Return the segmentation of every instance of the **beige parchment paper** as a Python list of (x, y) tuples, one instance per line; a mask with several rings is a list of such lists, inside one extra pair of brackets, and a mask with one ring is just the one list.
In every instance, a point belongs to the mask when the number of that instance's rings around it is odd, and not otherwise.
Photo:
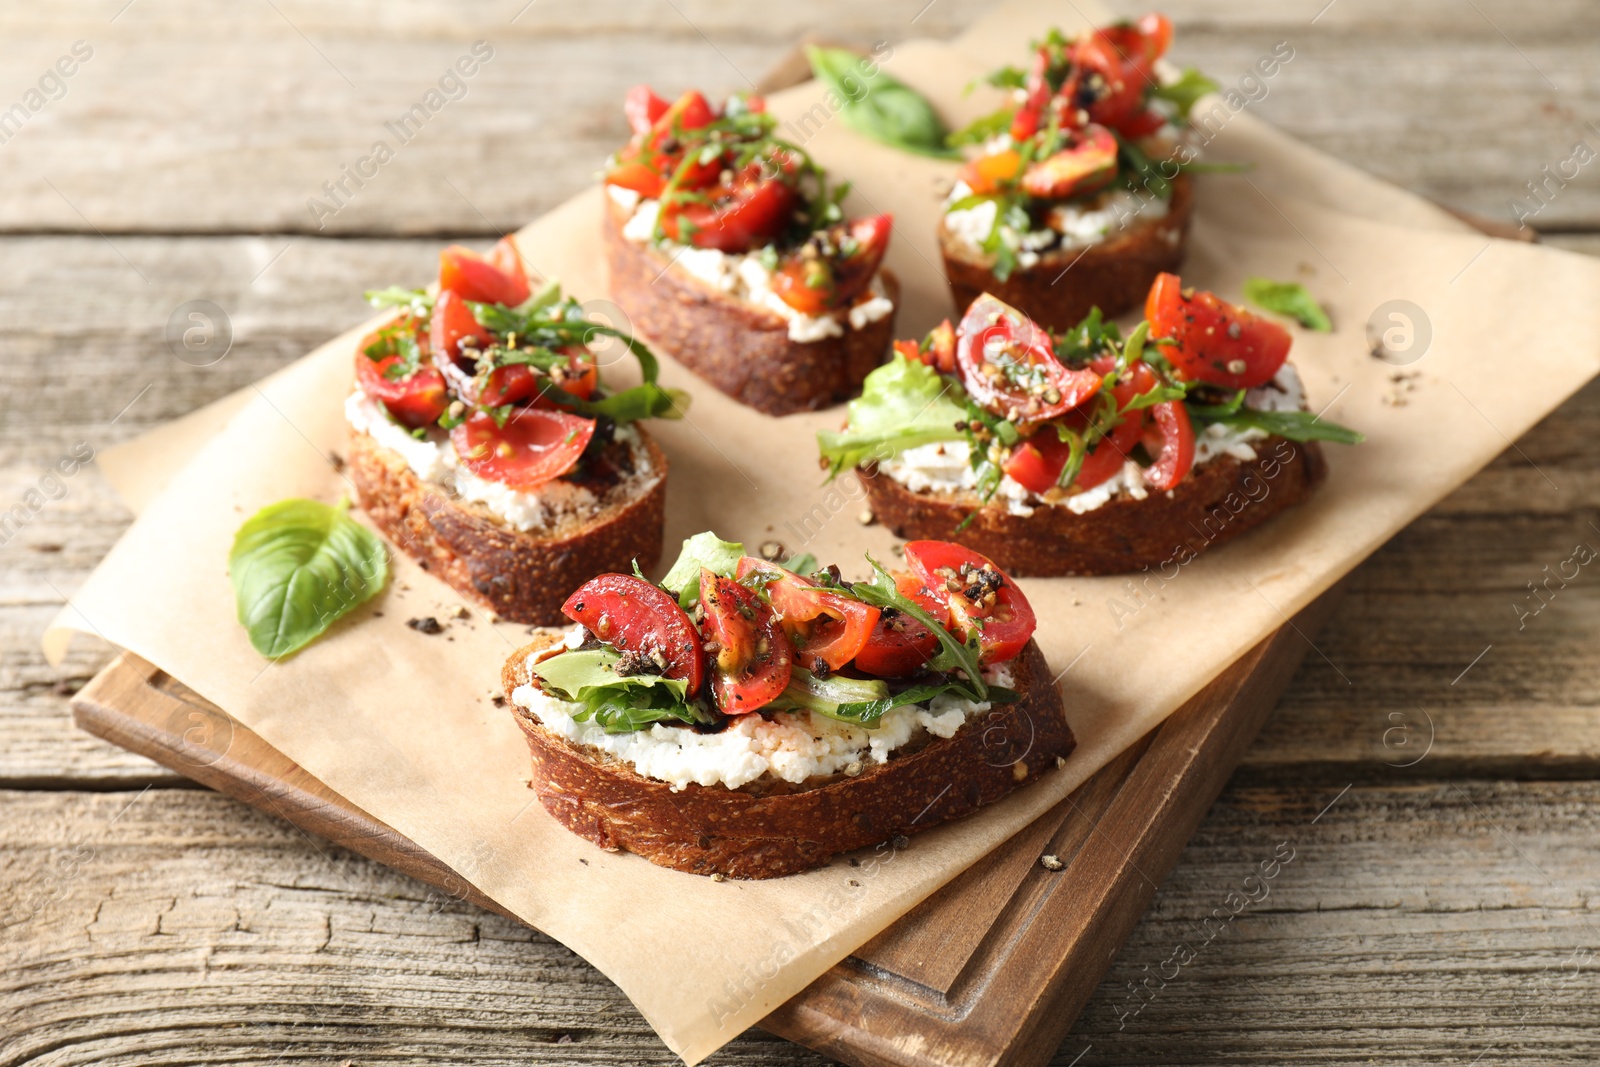
[[(1447, 494), (1600, 370), (1600, 265), (1578, 255), (1484, 238), (1419, 200), (1294, 142), (1240, 111), (1222, 125), (1207, 155), (1254, 162), (1248, 175), (1204, 176), (1186, 280), (1235, 298), (1246, 275), (1303, 280), (1333, 313), (1335, 333), (1297, 333), (1294, 355), (1315, 407), (1369, 435), (1358, 449), (1328, 448), (1332, 476), (1314, 500), (1233, 543), (1131, 588), (1124, 578), (1025, 580), (1080, 746), (1064, 768), (980, 815), (918, 836), (910, 848), (783, 880), (715, 883), (595, 849), (550, 821), (526, 787), (526, 750), (508, 713), (491, 705), (501, 661), (526, 638), (522, 628), (471, 617), (432, 637), (407, 629), (408, 617), (446, 614), (460, 598), (401, 556), (390, 588), (298, 655), (270, 665), (254, 653), (236, 621), (225, 561), (235, 528), (259, 507), (291, 495), (333, 500), (352, 490), (328, 460), (345, 446), (344, 401), (358, 329), (161, 437), (128, 446), (108, 464), (142, 513), (46, 633), (46, 650), (59, 656), (71, 631), (95, 632), (178, 676), (341, 794), (428, 850), (513, 913), (576, 950), (621, 987), (670, 1048), (692, 1064), (703, 1059), (1068, 793), (1405, 525)], [(812, 437), (841, 411), (773, 420), (735, 405), (667, 360), (664, 379), (696, 395), (688, 421), (653, 426), (671, 458), (668, 543), (707, 527), (751, 543), (774, 539), (859, 570), (863, 551), (889, 560), (893, 537), (856, 521), (862, 494), (852, 481), (820, 485)], [(851, 208), (893, 210), (898, 223), (889, 262), (906, 283), (898, 333), (910, 337), (950, 312), (932, 234), (952, 168), (864, 142), (834, 117), (816, 127), (806, 146), (857, 189)], [(960, 93), (969, 78), (1019, 56), (1028, 39), (1053, 22), (1076, 28), (1053, 4), (1010, 5), (957, 43), (912, 42), (897, 47), (888, 67), (962, 122), (994, 102)], [(582, 297), (606, 292), (598, 242), (599, 191), (589, 191), (519, 234), (531, 263)], [(1370, 356), (1364, 326), (1374, 310), (1400, 299), (1422, 311), (1430, 337), (1404, 407), (1383, 403), (1397, 369)], [(813, 84), (774, 97), (776, 113), (797, 122), (823, 98)]]

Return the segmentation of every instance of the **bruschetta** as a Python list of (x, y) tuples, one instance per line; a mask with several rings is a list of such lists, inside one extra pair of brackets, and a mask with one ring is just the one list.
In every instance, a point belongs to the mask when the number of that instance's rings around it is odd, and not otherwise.
[(991, 561), (959, 545), (925, 541), (904, 546), (905, 573), (890, 573), (872, 560), (870, 579), (852, 582), (808, 559), (774, 562), (744, 554), (742, 546), (703, 533), (685, 542), (683, 554), (658, 585), (634, 573), (603, 574), (575, 590), (562, 609), (575, 625), (545, 634), (507, 659), (501, 682), (532, 755), (531, 789), (560, 824), (604, 849), (630, 851), (662, 866), (704, 875), (764, 879), (814, 868), (839, 853), (880, 845), (972, 812), (1053, 770), (1075, 745), (1053, 677), (1033, 637), (1035, 616), (1020, 588)]
[(978, 153), (960, 169), (937, 234), (956, 307), (964, 308), (986, 292), (1021, 310), (1047, 329), (1068, 330), (1096, 307), (1110, 317), (1137, 306), (1158, 273), (1177, 271), (1183, 262), (1194, 199), (1189, 169), (1199, 154), (1187, 117), (1191, 104), (1216, 86), (1192, 69), (1179, 75), (1161, 61), (1172, 40), (1172, 24), (1165, 16), (1153, 14), (1068, 38), (1054, 30), (1036, 44), (1029, 69), (1003, 68), (988, 80), (1012, 93), (1012, 103), (955, 134), (955, 142), (975, 145)]
[(849, 186), (830, 186), (825, 173), (800, 147), (781, 141), (760, 97), (736, 95), (714, 110), (699, 92), (688, 91), (670, 105), (643, 85), (628, 93), (625, 109), (635, 135), (613, 158), (604, 173), (605, 209), (603, 232), (614, 298), (657, 346), (730, 397), (765, 413), (779, 415), (829, 406), (855, 394), (867, 373), (883, 361), (892, 338), (898, 283), (882, 266), (893, 224), (889, 215), (847, 220), (839, 207)]
[[(458, 245), (443, 250), (438, 285), (429, 290), (393, 288), (368, 295), (376, 305), (398, 308), (396, 316), (362, 340), (355, 354), (355, 386), (344, 407), (352, 434), (346, 468), (362, 507), (390, 539), (463, 596), (509, 621), (537, 624), (557, 623), (567, 592), (591, 575), (640, 561), (653, 566), (661, 550), (668, 460), (640, 423), (651, 417), (680, 417), (688, 398), (656, 384), (657, 362), (645, 345), (604, 323), (591, 321), (576, 300), (563, 298), (557, 285), (533, 292), (513, 241), (507, 237), (486, 258)], [(600, 382), (597, 351), (633, 354), (642, 368), (642, 384), (614, 393)]]
[(1172, 570), (1305, 499), (1326, 475), (1320, 441), (1356, 444), (1362, 436), (1310, 412), (1301, 378), (1287, 359), (1293, 339), (1285, 327), (1162, 274), (1148, 292), (1145, 320), (1125, 336), (1095, 310), (1073, 329), (1054, 335), (990, 294), (975, 300), (957, 327), (946, 321), (921, 342), (897, 341), (895, 358), (870, 376), (843, 429), (819, 433), (822, 464), (834, 476), (853, 469), (877, 518), (902, 537), (952, 539), (983, 553), (1014, 574), (1041, 576), (1117, 574), (1142, 570)]

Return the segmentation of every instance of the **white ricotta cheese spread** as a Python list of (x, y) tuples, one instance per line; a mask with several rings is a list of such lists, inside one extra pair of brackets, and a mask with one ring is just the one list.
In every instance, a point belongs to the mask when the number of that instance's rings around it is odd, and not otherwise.
[[(893, 751), (924, 735), (942, 738), (953, 736), (970, 718), (986, 714), (992, 705), (948, 696), (935, 697), (928, 706), (899, 707), (884, 715), (878, 726), (870, 729), (807, 712), (778, 712), (769, 719), (759, 714), (736, 716), (721, 732), (704, 734), (689, 728), (658, 723), (638, 731), (610, 734), (593, 722), (577, 722), (571, 716), (577, 705), (550, 697), (530, 684), (513, 689), (512, 702), (533, 712), (549, 730), (576, 744), (593, 747), (631, 765), (639, 774), (668, 783), (677, 791), (692, 783), (737, 788), (768, 774), (788, 782), (800, 783), (811, 777), (845, 772), (853, 766), (886, 762)], [(1009, 664), (1002, 664), (984, 673), (990, 684), (1009, 687), (1013, 680)]]
[[(378, 444), (399, 454), (419, 480), (444, 487), (461, 499), (481, 504), (514, 529), (525, 532), (556, 527), (563, 519), (591, 514), (606, 502), (589, 489), (556, 478), (533, 491), (514, 489), (500, 482), (480, 478), (464, 467), (447, 433), (434, 429), (421, 439), (391, 419), (376, 402), (357, 389), (345, 402), (345, 418), (355, 431), (369, 435)], [(648, 451), (633, 426), (618, 427), (616, 437), (631, 447), (633, 474), (609, 491), (606, 496), (636, 496), (651, 487), (661, 476), (653, 468)]]
[[(815, 316), (801, 313), (783, 301), (771, 288), (771, 273), (757, 254), (736, 254), (666, 242), (660, 246), (676, 268), (737, 299), (772, 312), (786, 321), (790, 338), (803, 344), (843, 335), (846, 328), (859, 330), (892, 314), (895, 310), (879, 275), (875, 275), (866, 293), (850, 308)], [(639, 244), (649, 243), (654, 233), (660, 205), (655, 199), (642, 199), (638, 193), (612, 185), (605, 186), (613, 201), (631, 214), (621, 233), (625, 239)]]
[[(977, 485), (966, 441), (917, 445), (877, 464), (878, 471), (915, 492), (939, 492), (974, 491)], [(1003, 477), (995, 496), (1012, 514), (1029, 515), (1039, 506), (1063, 506), (1077, 515), (1093, 511), (1120, 495), (1142, 501), (1149, 493), (1141, 467), (1130, 459), (1120, 472), (1094, 488), (1047, 500), (1031, 492), (1009, 477)], [(1194, 465), (1198, 467), (1226, 454), (1248, 463), (1258, 457), (1251, 443), (1270, 436), (1262, 430), (1233, 428), (1215, 423), (1196, 435)], [(1305, 397), (1300, 377), (1292, 364), (1284, 363), (1270, 384), (1247, 392), (1244, 406), (1261, 411), (1305, 411)]]
[[(1169, 201), (1153, 196), (1142, 196), (1121, 186), (1107, 189), (1091, 197), (1052, 206), (1045, 216), (1046, 228), (1021, 233), (1002, 225), (1003, 237), (1019, 248), (1017, 263), (1024, 270), (1036, 265), (1043, 251), (1058, 249), (1078, 249), (1102, 242), (1139, 220), (1162, 218), (1169, 212)], [(964, 244), (979, 253), (994, 227), (998, 205), (992, 200), (948, 213), (944, 217), (946, 228)], [(971, 190), (965, 183), (957, 181), (946, 203), (953, 204), (971, 195)]]

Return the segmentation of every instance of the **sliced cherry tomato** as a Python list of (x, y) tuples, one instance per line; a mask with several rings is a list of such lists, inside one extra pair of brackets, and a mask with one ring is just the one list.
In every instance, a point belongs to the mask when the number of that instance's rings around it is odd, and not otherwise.
[(758, 574), (769, 579), (764, 586), (768, 601), (797, 654), (801, 665), (816, 672), (819, 660), (830, 671), (839, 670), (853, 660), (866, 643), (880, 615), (879, 609), (837, 592), (819, 587), (816, 583), (765, 560), (747, 556), (738, 563), (737, 576), (741, 582)]
[(515, 364), (495, 368), (490, 372), (473, 399), (475, 403), (488, 407), (497, 407), (509, 404), (519, 404), (537, 395), (540, 387), (540, 378), (528, 365)]
[(1117, 172), (1118, 143), (1114, 134), (1103, 126), (1092, 124), (1069, 134), (1064, 148), (1045, 159), (1029, 165), (1021, 180), (1022, 189), (1029, 195), (1043, 199), (1059, 199), (1091, 193), (1103, 188), (1113, 180)]
[(431, 349), (436, 358), (441, 356), (453, 360), (461, 360), (461, 341), (471, 337), (479, 348), (486, 347), (492, 341), (492, 333), (478, 322), (463, 298), (453, 290), (446, 289), (441, 291), (436, 299), (431, 318), (430, 331)]
[(632, 87), (625, 96), (624, 105), (624, 113), (634, 134), (646, 133), (660, 119), (669, 106), (668, 102), (657, 96), (648, 85), (643, 84)]
[(951, 322), (947, 317), (928, 334), (927, 362), (942, 373), (953, 375), (956, 371), (956, 332)]
[(1097, 31), (1110, 42), (1124, 61), (1146, 76), (1153, 74), (1155, 64), (1168, 50), (1173, 34), (1173, 25), (1170, 19), (1160, 13), (1149, 13), (1133, 22), (1123, 22)]
[(1026, 96), (1013, 119), (1010, 133), (1013, 141), (1020, 142), (1027, 140), (1037, 133), (1043, 122), (1044, 110), (1051, 98), (1052, 88), (1048, 77), (1053, 58), (1050, 47), (1046, 45), (1039, 48), (1036, 52), (1026, 80)]
[(759, 165), (754, 165), (733, 180), (731, 185), (720, 186), (706, 194), (705, 201), (669, 204), (662, 209), (661, 222), (663, 233), (673, 240), (731, 253), (742, 253), (766, 243), (789, 224), (798, 201), (798, 195), (794, 188), (778, 178), (761, 177)]
[(697, 129), (708, 125), (716, 120), (717, 114), (699, 90), (687, 90), (661, 112), (651, 126), (652, 138), (652, 147), (659, 147), (662, 142), (682, 130)]
[(452, 431), (452, 441), (463, 465), (475, 475), (521, 490), (538, 488), (571, 469), (586, 448), (595, 430), (594, 420), (563, 412), (526, 407), (516, 409), (501, 427), (489, 413), (477, 411)]
[(908, 339), (899, 339), (894, 341), (892, 346), (895, 353), (908, 361), (919, 362), (928, 362), (923, 357), (920, 345), (917, 341)]
[(1070, 444), (1062, 440), (1054, 425), (1044, 425), (1033, 435), (1017, 445), (1004, 466), (1004, 471), (1007, 476), (1033, 493), (1042, 494), (1055, 487), (1070, 456)]
[(1015, 182), (1022, 169), (1022, 158), (1015, 148), (1007, 148), (971, 160), (962, 166), (958, 172), (958, 178), (968, 186), (974, 194), (988, 195), (997, 194)]
[(605, 183), (636, 191), (644, 197), (653, 198), (659, 197), (665, 188), (667, 177), (655, 169), (643, 163), (635, 162), (621, 162), (606, 173)]
[(636, 576), (608, 573), (586, 582), (563, 604), (562, 613), (587, 628), (595, 636), (624, 653), (642, 654), (643, 663), (631, 664), (646, 672), (687, 681), (688, 696), (697, 693), (703, 682), (705, 667), (700, 638), (690, 619), (672, 596)]
[(1136, 64), (1124, 60), (1115, 42), (1105, 32), (1097, 30), (1080, 37), (1073, 46), (1074, 71), (1061, 91), (1071, 109), (1086, 111), (1091, 122), (1114, 128), (1130, 117), (1142, 104), (1147, 74)]
[(913, 574), (925, 584), (930, 594), (948, 608), (953, 631), (963, 639), (976, 631), (981, 647), (981, 662), (988, 664), (1010, 660), (1022, 651), (1036, 628), (1036, 616), (1016, 583), (983, 555), (955, 543), (938, 541), (913, 541), (904, 545), (904, 557)]
[[(887, 678), (905, 677), (916, 673), (937, 653), (939, 646), (938, 638), (919, 622), (902, 612), (886, 610), (881, 613), (866, 644), (856, 656), (855, 665), (864, 673)], [(923, 582), (910, 573), (895, 574), (896, 585), (899, 593), (930, 614), (936, 621), (945, 622), (948, 618), (946, 606), (929, 592)]]
[(758, 711), (782, 693), (792, 678), (793, 652), (771, 609), (753, 591), (734, 581), (702, 568), (700, 600), (708, 646), (714, 644), (711, 690), (721, 711), (730, 716)]
[(1190, 418), (1182, 401), (1166, 401), (1148, 408), (1149, 420), (1159, 437), (1158, 446), (1149, 449), (1156, 455), (1154, 463), (1145, 470), (1145, 481), (1158, 490), (1168, 490), (1174, 488), (1193, 466), (1195, 447), (1195, 436)]
[(1102, 377), (1087, 368), (1069, 369), (1056, 358), (1049, 335), (1020, 312), (987, 294), (972, 303), (962, 320), (956, 339), (956, 358), (967, 393), (988, 410), (1022, 426), (1039, 423), (1061, 415), (1092, 397), (1100, 388)]
[[(568, 355), (568, 364), (564, 367), (558, 366), (552, 369), (550, 376), (556, 386), (567, 393), (582, 400), (592, 399), (598, 387), (599, 377), (594, 355), (590, 350), (580, 345), (572, 345), (562, 350)], [(541, 405), (555, 403), (542, 391), (537, 401)]]
[[(773, 291), (788, 305), (805, 314), (813, 314), (850, 305), (865, 290), (880, 267), (891, 235), (893, 220), (891, 215), (880, 215), (830, 227), (787, 256), (772, 279)], [(840, 250), (838, 257), (830, 257), (824, 252), (828, 248)]]
[(487, 258), (459, 245), (451, 245), (440, 253), (439, 290), (453, 292), (464, 300), (505, 305), (513, 307), (528, 299), (530, 286), (515, 246), (506, 238), (496, 245)]
[(1151, 325), (1151, 336), (1176, 342), (1161, 349), (1177, 370), (1186, 378), (1231, 389), (1257, 388), (1271, 380), (1286, 360), (1293, 340), (1286, 328), (1223, 301), (1210, 292), (1184, 289), (1178, 276), (1164, 272), (1158, 276), (1147, 297), (1146, 315)]
[(1167, 118), (1160, 113), (1147, 108), (1135, 112), (1118, 126), (1118, 130), (1125, 138), (1138, 139), (1146, 137), (1157, 132), (1167, 123)]
[[(412, 429), (433, 425), (448, 406), (450, 398), (442, 374), (435, 368), (424, 362), (408, 376), (392, 378), (405, 365), (402, 357), (395, 349), (395, 330), (415, 331), (415, 324), (408, 320), (401, 320), (394, 325), (374, 332), (362, 341), (356, 356), (356, 374), (358, 387), (368, 397), (381, 403), (397, 422)], [(425, 355), (426, 337), (418, 341)]]

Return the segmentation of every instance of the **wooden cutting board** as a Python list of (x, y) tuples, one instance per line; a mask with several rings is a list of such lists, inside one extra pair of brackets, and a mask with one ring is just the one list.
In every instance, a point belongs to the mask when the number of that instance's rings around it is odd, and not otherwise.
[[(951, 1067), (1045, 1063), (1051, 1057), (1286, 686), (1335, 601), (1332, 591), (1244, 656), (1170, 718), (1094, 776), (1067, 800), (981, 861), (764, 1020), (762, 1027), (849, 1064)], [(149, 663), (125, 653), (97, 675), (72, 701), (79, 727), (463, 900), (505, 913), (430, 854), (337, 794), (214, 705)], [(1060, 859), (1058, 871), (1040, 864), (1046, 854)]]

